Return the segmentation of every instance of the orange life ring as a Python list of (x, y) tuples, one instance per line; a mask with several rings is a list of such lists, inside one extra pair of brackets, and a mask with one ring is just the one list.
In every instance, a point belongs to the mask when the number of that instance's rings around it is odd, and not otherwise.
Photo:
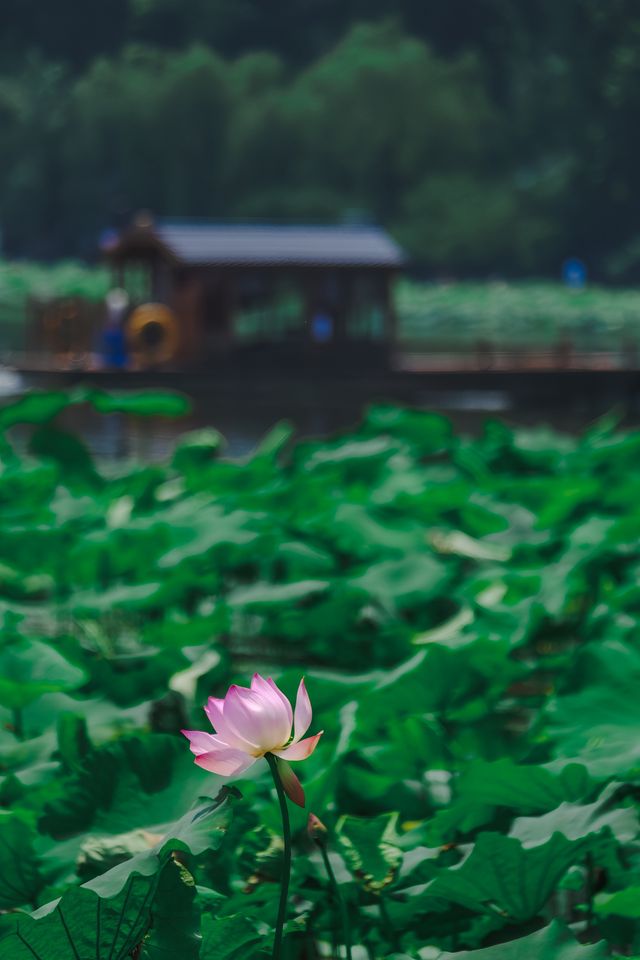
[(151, 302), (141, 305), (134, 309), (126, 323), (126, 334), (129, 345), (132, 351), (144, 366), (169, 362), (176, 354), (180, 340), (178, 323), (174, 313), (164, 304)]

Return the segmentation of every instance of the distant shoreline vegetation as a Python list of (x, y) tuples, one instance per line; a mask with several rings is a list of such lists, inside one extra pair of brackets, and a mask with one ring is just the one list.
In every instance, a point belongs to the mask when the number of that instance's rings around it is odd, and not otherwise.
[(574, 347), (585, 352), (615, 350), (637, 337), (640, 317), (640, 290), (631, 288), (609, 288), (601, 286), (589, 286), (582, 290), (575, 290), (561, 284), (547, 281), (420, 283), (402, 279), (396, 288), (396, 308), (398, 312), (400, 342), (409, 347), (424, 344), (436, 349), (475, 347), (479, 339), (497, 345), (526, 348), (548, 348), (562, 339), (570, 340)]

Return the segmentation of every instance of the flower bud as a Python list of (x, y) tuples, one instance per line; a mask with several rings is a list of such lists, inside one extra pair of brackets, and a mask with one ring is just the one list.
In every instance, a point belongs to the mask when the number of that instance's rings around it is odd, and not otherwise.
[(323, 844), (326, 843), (328, 833), (327, 829), (318, 817), (311, 812), (308, 817), (307, 826), (307, 833), (310, 839), (319, 844)]

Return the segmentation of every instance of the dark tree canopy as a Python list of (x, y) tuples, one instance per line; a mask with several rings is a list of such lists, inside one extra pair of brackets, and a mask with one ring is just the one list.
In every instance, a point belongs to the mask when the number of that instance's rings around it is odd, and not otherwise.
[(638, 167), (640, 139), (635, 121), (640, 103), (640, 9), (630, 0), (489, 0), (448, 0), (447, 4), (410, 0), (118, 0), (78, 4), (73, 0), (5, 0), (0, 38), (0, 218), (6, 253), (50, 258), (66, 254), (94, 255), (98, 233), (144, 206), (161, 215), (226, 218), (331, 219), (357, 215), (378, 220), (394, 232), (425, 270), (435, 273), (555, 273), (567, 254), (584, 256), (595, 275), (613, 280), (632, 278), (640, 248)]

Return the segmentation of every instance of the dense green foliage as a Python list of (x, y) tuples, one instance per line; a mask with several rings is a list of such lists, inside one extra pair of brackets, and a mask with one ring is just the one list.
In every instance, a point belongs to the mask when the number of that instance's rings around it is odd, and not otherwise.
[[(640, 953), (638, 870), (640, 619), (637, 471), (640, 467), (640, 435), (603, 420), (578, 439), (489, 422), (477, 441), (457, 436), (443, 417), (389, 406), (373, 406), (356, 431), (327, 441), (292, 443), (290, 427), (279, 425), (242, 462), (222, 458), (222, 437), (209, 430), (183, 436), (169, 465), (96, 465), (83, 445), (54, 422), (70, 404), (85, 402), (104, 413), (179, 415), (186, 407), (180, 396), (83, 392), (30, 394), (1, 411), (0, 537), (0, 711), (0, 959), (5, 960), (266, 957), (275, 918), (281, 851), (278, 816), (266, 763), (218, 797), (222, 780), (195, 767), (179, 728), (203, 726), (202, 702), (257, 669), (273, 673), (290, 696), (304, 671), (314, 708), (313, 730), (326, 730), (314, 756), (298, 766), (311, 809), (329, 828), (330, 858), (347, 904), (355, 957), (440, 960), (478, 956), (476, 960), (597, 960)], [(342, 930), (319, 852), (305, 835), (303, 812), (296, 809), (290, 956), (339, 955)], [(11, 443), (11, 430), (32, 430), (28, 451), (19, 457)]]
[(634, 289), (591, 286), (581, 290), (574, 290), (556, 283), (518, 282), (423, 284), (403, 280), (397, 285), (395, 299), (399, 323), (398, 334), (400, 342), (407, 346), (460, 350), (472, 348), (481, 340), (505, 348), (550, 348), (566, 337), (578, 351), (629, 351), (637, 341), (638, 319), (640, 315), (640, 294)]
[(429, 271), (462, 274), (556, 272), (567, 254), (583, 255), (599, 276), (615, 279), (637, 275), (638, 138), (637, 126), (640, 19), (633, 0), (614, 0), (605, 6), (595, 0), (486, 0), (425, 3), (420, 0), (284, 0), (274, 3), (252, 0), (112, 0), (110, 4), (62, 2), (7, 0), (0, 49), (0, 203), (7, 252), (38, 257), (94, 253), (98, 231), (146, 206), (161, 216), (333, 218), (360, 212), (386, 224)]

